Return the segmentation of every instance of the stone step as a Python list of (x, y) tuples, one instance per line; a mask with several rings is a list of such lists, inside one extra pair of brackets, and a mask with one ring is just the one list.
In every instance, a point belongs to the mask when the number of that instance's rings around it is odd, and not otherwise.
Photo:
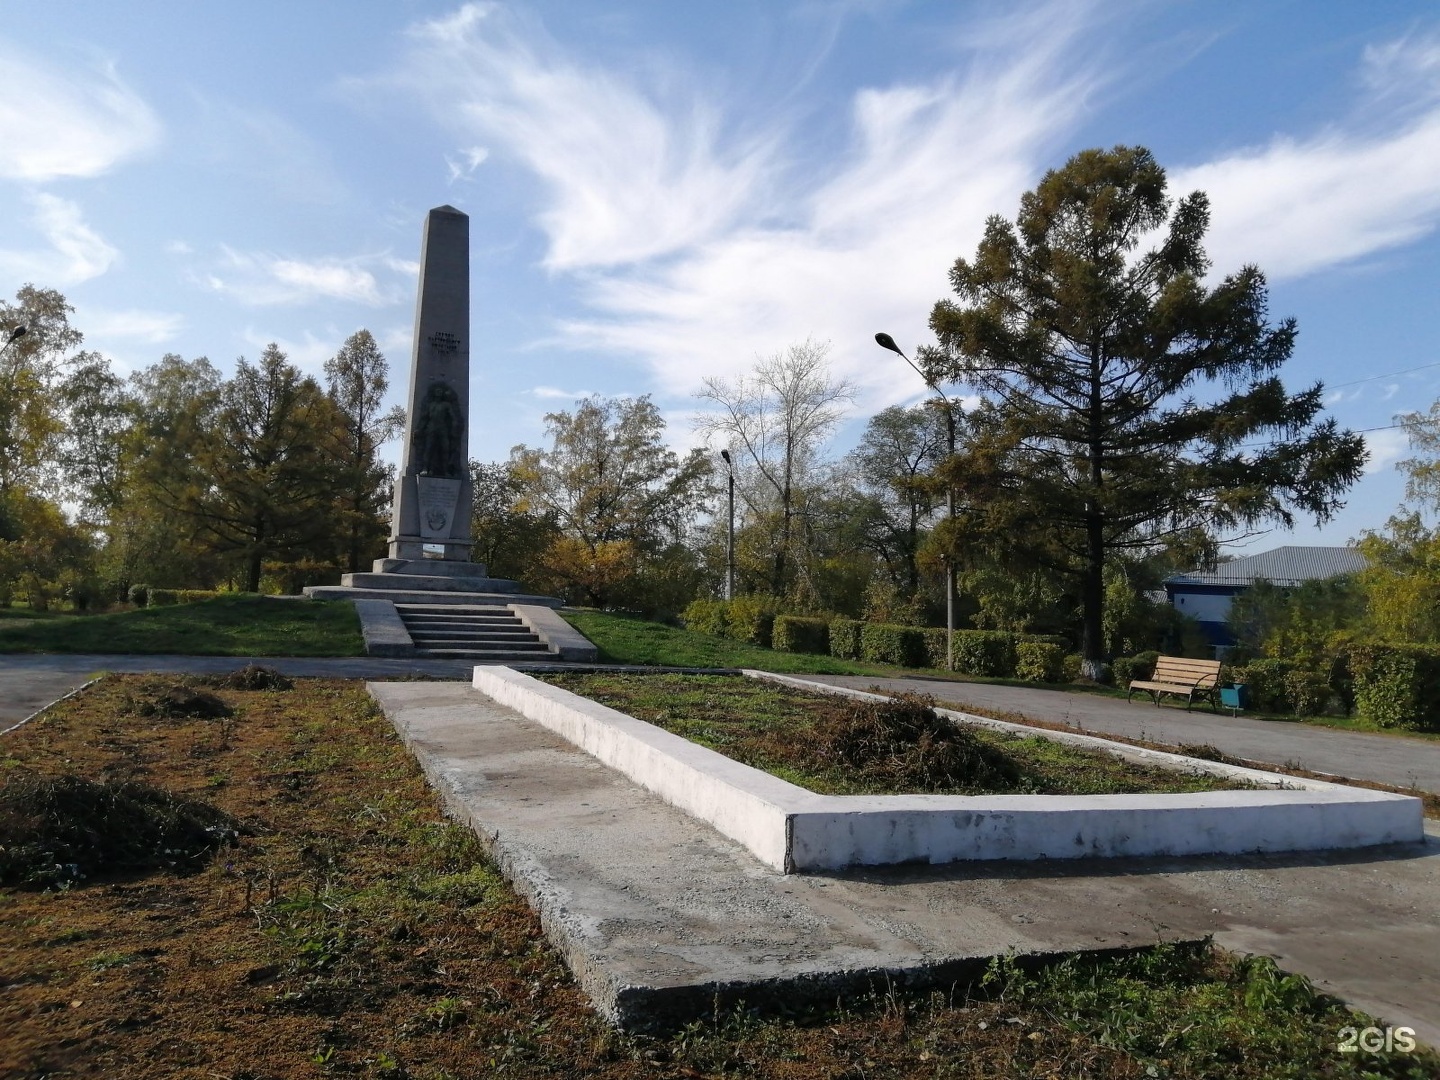
[(440, 593), (423, 590), (406, 590), (367, 588), (353, 588), (342, 586), (307, 586), (303, 591), (308, 598), (320, 600), (342, 600), (375, 599), (392, 601), (398, 607), (411, 604), (430, 606), (477, 606), (493, 608), (514, 604), (557, 608), (563, 605), (561, 598), (524, 594), (476, 593)]
[(460, 659), (471, 659), (482, 662), (501, 663), (508, 662), (531, 661), (553, 655), (548, 652), (521, 651), (508, 649), (500, 650), (491, 650), (464, 648), (425, 647), (416, 649), (414, 655), (418, 657)]
[(341, 587), (384, 590), (508, 594), (520, 592), (521, 584), (515, 580), (484, 577), (426, 576), (415, 574), (382, 574), (361, 572), (342, 574)]
[(461, 642), (489, 647), (507, 647), (528, 648), (534, 645), (543, 647), (544, 643), (532, 635), (493, 635), (448, 631), (429, 633), (411, 631), (411, 639), (416, 645), (426, 644), (438, 641)]
[(417, 646), (429, 649), (443, 649), (458, 648), (462, 649), (487, 648), (519, 652), (549, 652), (548, 645), (538, 640), (515, 640), (493, 641), (482, 639), (466, 639), (443, 636), (412, 638)]
[(535, 634), (493, 634), (487, 631), (472, 631), (472, 629), (461, 629), (449, 628), (432, 631), (408, 626), (411, 641), (433, 641), (437, 638), (445, 638), (451, 641), (540, 641)]
[(397, 608), (402, 617), (417, 624), (426, 624), (440, 622), (464, 623), (469, 625), (524, 626), (523, 622), (516, 616), (506, 615), (478, 615), (459, 612), (454, 614), (437, 612), (416, 612)]

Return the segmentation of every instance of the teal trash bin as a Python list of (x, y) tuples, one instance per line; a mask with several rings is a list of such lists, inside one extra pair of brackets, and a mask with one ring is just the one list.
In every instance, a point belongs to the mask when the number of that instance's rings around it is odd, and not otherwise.
[(1230, 708), (1233, 715), (1248, 707), (1248, 696), (1246, 684), (1240, 683), (1233, 683), (1220, 687), (1220, 698), (1222, 706)]

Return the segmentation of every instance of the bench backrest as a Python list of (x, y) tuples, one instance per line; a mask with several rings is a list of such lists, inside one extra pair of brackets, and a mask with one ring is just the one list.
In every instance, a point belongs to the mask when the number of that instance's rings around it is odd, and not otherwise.
[(1159, 682), (1169, 682), (1209, 689), (1217, 684), (1221, 669), (1221, 661), (1164, 656), (1159, 656), (1151, 680)]

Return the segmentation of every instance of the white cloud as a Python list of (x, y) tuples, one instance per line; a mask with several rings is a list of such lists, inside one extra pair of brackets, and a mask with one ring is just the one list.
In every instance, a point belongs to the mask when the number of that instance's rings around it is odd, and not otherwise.
[(549, 386), (535, 386), (529, 392), (536, 398), (548, 400), (560, 400), (575, 401), (592, 396), (595, 392), (588, 390), (578, 390), (572, 391)]
[(165, 251), (170, 254), (182, 256), (192, 254), (194, 249), (187, 241), (177, 239), (168, 242), (165, 246)]
[(723, 149), (719, 113), (676, 81), (647, 94), (627, 75), (585, 66), (564, 54), (546, 34), (499, 6), (468, 4), (453, 15), (422, 24), (413, 31), (415, 48), (397, 80), (434, 102), (436, 115), (468, 136), (497, 144), (541, 178), (548, 197), (539, 219), (550, 240), (546, 263), (552, 269), (617, 266), (674, 252), (723, 231), (740, 217), (763, 187), (773, 147), (766, 139), (740, 140)]
[(64, 70), (52, 63), (41, 63), (0, 44), (0, 147), (0, 176), (39, 183), (62, 177), (91, 177), (103, 174), (121, 160), (147, 150), (159, 140), (162, 126), (148, 105), (120, 80), (113, 66)]
[(1011, 20), (967, 27), (985, 36), (967, 73), (858, 92), (851, 105), (851, 147), (829, 166), (801, 171), (786, 153), (795, 117), (772, 114), (761, 128), (736, 132), (719, 107), (681, 77), (660, 86), (643, 85), (635, 71), (659, 66), (654, 56), (622, 72), (581, 65), (538, 29), (495, 7), (468, 6), (452, 17), (423, 24), (399, 82), (432, 101), (436, 117), (527, 166), (544, 184), (537, 218), (548, 239), (545, 267), (575, 274), (591, 314), (562, 323), (557, 344), (643, 358), (666, 393), (689, 394), (705, 375), (731, 373), (806, 336), (834, 342), (837, 373), (858, 382), (882, 405), (911, 394), (919, 379), (872, 343), (875, 331), (887, 328), (909, 346), (922, 334), (926, 308), (946, 290), (946, 273), (956, 257), (974, 247), (989, 212), (1013, 207), (1062, 133), (1073, 124), (1101, 79), (1093, 53), (1077, 64), (1068, 49), (1093, 18), (1085, 6), (1056, 3)]
[(457, 156), (445, 155), (445, 159), (449, 176), (449, 182), (453, 183), (457, 180), (470, 178), (478, 167), (489, 157), (489, 151), (483, 147), (475, 146), (460, 151)]
[(308, 330), (304, 331), (301, 341), (259, 332), (253, 328), (247, 328), (243, 334), (243, 339), (254, 352), (245, 358), (254, 364), (265, 348), (272, 343), (276, 344), (289, 362), (303, 372), (323, 381), (323, 371), (325, 362), (335, 355), (345, 336), (332, 327), (323, 338)]
[(46, 193), (35, 193), (28, 200), (33, 208), (31, 221), (48, 243), (48, 249), (32, 251), (0, 251), (0, 274), (16, 279), (41, 282), (49, 286), (64, 286), (76, 284), (104, 274), (119, 257), (119, 252), (86, 222), (78, 203)]
[(1390, 429), (1367, 433), (1364, 437), (1370, 455), (1364, 468), (1364, 475), (1371, 475), (1385, 470), (1409, 452), (1409, 441), (1407, 433), (1402, 429)]
[(149, 344), (159, 344), (173, 339), (184, 325), (184, 318), (181, 314), (138, 310), (107, 311), (86, 309), (80, 322), (85, 328), (88, 341), (103, 345), (106, 339), (115, 338), (134, 340)]
[(1403, 40), (1365, 50), (1363, 80), (1373, 94), (1359, 118), (1305, 138), (1279, 136), (1267, 146), (1247, 149), (1171, 175), (1172, 190), (1180, 194), (1199, 188), (1210, 195), (1213, 226), (1206, 243), (1218, 273), (1232, 272), (1245, 263), (1258, 264), (1273, 279), (1302, 276), (1416, 240), (1434, 230), (1440, 219), (1440, 64), (1440, 39)]
[(346, 259), (326, 258), (308, 260), (257, 253), (247, 253), (222, 246), (223, 257), (220, 269), (204, 276), (202, 281), (214, 290), (232, 295), (243, 302), (260, 306), (303, 303), (319, 299), (333, 299), (376, 307), (388, 305), (399, 299), (395, 290), (383, 287), (364, 263), (378, 261), (370, 257)]

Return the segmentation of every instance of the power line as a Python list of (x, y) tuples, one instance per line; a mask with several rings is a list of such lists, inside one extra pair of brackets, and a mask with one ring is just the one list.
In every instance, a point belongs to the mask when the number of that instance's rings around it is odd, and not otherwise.
[(1325, 389), (1334, 389), (1397, 376), (1440, 366), (1440, 362), (1435, 362), (1403, 370), (1349, 381), (1337, 384), (1329, 384)]

